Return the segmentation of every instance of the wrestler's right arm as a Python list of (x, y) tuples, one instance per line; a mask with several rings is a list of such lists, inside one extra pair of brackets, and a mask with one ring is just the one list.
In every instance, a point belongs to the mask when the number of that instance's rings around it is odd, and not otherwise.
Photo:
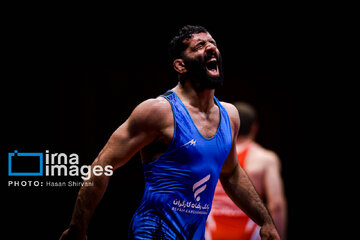
[[(136, 107), (130, 116), (112, 135), (102, 150), (92, 164), (92, 168), (97, 165), (104, 167), (108, 165), (112, 165), (114, 170), (123, 165), (130, 160), (132, 156), (142, 148), (156, 139), (161, 133), (164, 126), (164, 115), (169, 109), (169, 104), (163, 102), (167, 100), (151, 99), (142, 103)], [(72, 239), (77, 239), (82, 240), (86, 239), (86, 234), (88, 225), (92, 217), (96, 207), (102, 198), (108, 184), (110, 177), (103, 174), (99, 176), (92, 174), (90, 178), (84, 182), (93, 182), (93, 186), (82, 186), (79, 191), (73, 212), (71, 221), (68, 229), (64, 231), (60, 238), (61, 240)]]

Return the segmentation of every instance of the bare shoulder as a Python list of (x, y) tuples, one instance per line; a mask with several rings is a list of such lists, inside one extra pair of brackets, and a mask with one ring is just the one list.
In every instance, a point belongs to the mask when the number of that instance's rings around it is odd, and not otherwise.
[(273, 166), (279, 169), (281, 168), (281, 162), (277, 154), (273, 151), (265, 149), (266, 155), (266, 157), (268, 164)]
[(132, 123), (138, 127), (145, 128), (150, 127), (154, 128), (158, 128), (165, 127), (164, 125), (170, 124), (172, 119), (172, 112), (170, 103), (165, 99), (161, 97), (157, 97), (159, 98), (154, 98), (146, 100), (141, 103), (134, 109), (129, 118)]
[(264, 165), (271, 166), (275, 166), (280, 167), (281, 163), (279, 158), (277, 154), (275, 152), (265, 148), (259, 145), (257, 145), (257, 150), (255, 154), (256, 154), (257, 159), (261, 159), (263, 161)]
[(221, 104), (226, 110), (229, 116), (232, 126), (232, 128), (236, 130), (236, 133), (239, 129), (240, 125), (240, 120), (239, 116), (238, 111), (234, 105), (226, 102), (221, 102)]
[(169, 113), (170, 110), (171, 112), (171, 107), (168, 101), (161, 97), (157, 97), (159, 98), (154, 98), (148, 99), (139, 104), (134, 110), (133, 114), (134, 113), (138, 115), (143, 115), (149, 117), (154, 116), (152, 117), (157, 117), (158, 114), (165, 115)]
[(238, 112), (236, 108), (233, 104), (225, 102), (220, 102), (222, 106), (226, 109), (230, 117), (234, 117), (238, 118), (239, 114), (238, 116)]

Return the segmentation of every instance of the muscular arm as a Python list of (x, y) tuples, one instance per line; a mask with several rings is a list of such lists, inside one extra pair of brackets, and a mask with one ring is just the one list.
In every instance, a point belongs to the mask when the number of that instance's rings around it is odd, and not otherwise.
[[(220, 179), (222, 185), (225, 191), (235, 204), (245, 212), (256, 223), (261, 226), (260, 234), (263, 239), (280, 239), (270, 215), (259, 196), (250, 180), (245, 172), (239, 164), (237, 157), (235, 140), (234, 140), (232, 148), (222, 168)], [(237, 111), (232, 105), (228, 104), (223, 106), (225, 106), (230, 117), (233, 133), (233, 139), (236, 138), (240, 123)]]
[[(142, 148), (157, 138), (164, 127), (164, 115), (168, 109), (168, 103), (158, 99), (152, 99), (144, 102), (135, 108), (133, 112), (130, 116), (112, 135), (93, 163), (92, 167), (99, 165), (103, 167), (110, 164), (115, 169), (123, 165), (130, 160), (132, 156)], [(95, 176), (93, 175), (86, 181), (93, 182), (93, 186), (91, 187), (85, 185), (80, 188), (76, 201), (75, 206), (69, 228), (63, 234), (60, 239), (86, 239), (86, 234), (87, 228), (96, 207), (102, 198), (108, 184), (110, 177), (105, 175)]]

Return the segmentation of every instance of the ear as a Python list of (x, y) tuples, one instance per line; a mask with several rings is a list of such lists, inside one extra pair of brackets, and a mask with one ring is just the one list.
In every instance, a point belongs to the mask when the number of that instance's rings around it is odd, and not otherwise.
[(186, 73), (187, 71), (187, 69), (186, 69), (184, 61), (181, 59), (175, 59), (173, 63), (173, 66), (175, 70), (176, 71), (181, 74)]

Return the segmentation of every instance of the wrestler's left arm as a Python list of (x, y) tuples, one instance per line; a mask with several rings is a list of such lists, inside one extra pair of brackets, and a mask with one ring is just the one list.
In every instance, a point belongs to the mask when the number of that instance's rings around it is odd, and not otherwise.
[(240, 208), (256, 223), (261, 227), (260, 234), (262, 239), (280, 239), (280, 238), (270, 214), (269, 213), (246, 173), (239, 164), (236, 151), (236, 139), (240, 124), (239, 116), (236, 108), (230, 104), (223, 104), (227, 111), (230, 118), (232, 128), (233, 140), (233, 144), (230, 152), (222, 167), (220, 178), (221, 183), (225, 191), (235, 204)]

